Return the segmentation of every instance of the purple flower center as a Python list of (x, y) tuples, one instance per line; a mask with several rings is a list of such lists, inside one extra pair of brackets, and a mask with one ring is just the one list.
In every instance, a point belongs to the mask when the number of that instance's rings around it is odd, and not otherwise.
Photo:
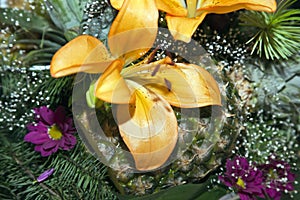
[(49, 137), (54, 140), (60, 140), (62, 137), (63, 136), (61, 131), (59, 127), (55, 124), (51, 126), (48, 131)]

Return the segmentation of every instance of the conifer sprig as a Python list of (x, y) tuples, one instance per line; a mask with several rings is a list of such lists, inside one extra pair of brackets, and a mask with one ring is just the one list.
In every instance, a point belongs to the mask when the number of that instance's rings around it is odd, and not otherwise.
[(296, 0), (281, 0), (275, 13), (270, 13), (254, 11), (247, 11), (240, 14), (241, 25), (252, 27), (257, 31), (255, 33), (247, 43), (248, 44), (253, 44), (251, 54), (256, 53), (260, 57), (264, 57), (268, 60), (272, 60), (287, 59), (296, 53), (300, 51), (300, 9), (289, 9), (290, 6), (296, 2)]

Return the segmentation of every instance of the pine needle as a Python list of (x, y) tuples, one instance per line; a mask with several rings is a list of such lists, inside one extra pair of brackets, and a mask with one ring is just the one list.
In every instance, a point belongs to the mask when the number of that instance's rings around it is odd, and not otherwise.
[(287, 59), (300, 51), (300, 9), (289, 9), (290, 6), (296, 2), (296, 0), (282, 0), (278, 5), (277, 11), (274, 13), (270, 13), (254, 11), (246, 11), (240, 15), (241, 25), (251, 27), (255, 29), (255, 34), (248, 40), (247, 44), (252, 44), (252, 49), (251, 54), (256, 53), (259, 57), (263, 57), (269, 60), (274, 60)]

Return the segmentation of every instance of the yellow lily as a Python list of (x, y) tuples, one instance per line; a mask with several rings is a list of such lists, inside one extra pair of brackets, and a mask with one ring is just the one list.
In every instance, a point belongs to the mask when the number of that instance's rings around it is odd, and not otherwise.
[(177, 121), (171, 105), (183, 108), (190, 108), (201, 107), (211, 105), (221, 105), (221, 101), (219, 89), (217, 84), (213, 78), (205, 69), (193, 64), (173, 63), (169, 57), (149, 64), (144, 63), (123, 68), (124, 63), (120, 60), (114, 61), (105, 71), (99, 79), (96, 88), (96, 96), (104, 101), (116, 104), (120, 104), (117, 108), (117, 119), (120, 133), (123, 139), (133, 156), (135, 161), (136, 168), (140, 170), (150, 170), (155, 169), (164, 164), (172, 152), (176, 144), (178, 136)]
[[(52, 59), (50, 71), (53, 77), (61, 77), (79, 72), (96, 73), (102, 73), (115, 59), (122, 59), (127, 64), (139, 58), (151, 48), (155, 40), (157, 29), (158, 12), (154, 2), (153, 1), (143, 2), (139, 0), (126, 0), (112, 24), (108, 37), (108, 45), (110, 50), (110, 54), (102, 42), (95, 38), (90, 36), (80, 36), (69, 42), (56, 53)], [(145, 12), (148, 8), (150, 11)]]
[[(156, 35), (157, 21), (153, 22), (152, 17), (158, 17), (158, 13), (153, 0), (142, 4), (140, 0), (127, 0), (122, 6), (118, 15), (112, 25), (108, 40), (110, 54), (102, 42), (91, 36), (85, 35), (79, 36), (62, 47), (53, 57), (50, 68), (51, 75), (56, 78), (79, 72), (94, 73), (103, 73), (96, 83), (95, 94), (97, 98), (117, 105), (116, 118), (120, 134), (134, 158), (136, 169), (141, 170), (151, 170), (162, 166), (170, 156), (177, 142), (178, 136), (177, 120), (171, 106), (186, 108), (193, 108), (211, 105), (222, 105), (218, 85), (211, 75), (204, 69), (196, 65), (179, 63), (173, 63), (169, 57), (149, 64), (147, 60), (138, 64), (124, 68), (128, 64), (140, 57), (151, 47)], [(130, 19), (138, 13), (140, 16), (144, 13), (145, 17)], [(144, 11), (149, 7), (153, 8), (146, 12)], [(132, 30), (138, 25), (138, 29)], [(149, 14), (151, 17), (146, 20)], [(130, 24), (125, 25), (126, 21)]]
[[(204, 19), (206, 15), (210, 13), (223, 14), (242, 9), (255, 10), (259, 11), (272, 12), (276, 10), (276, 0), (155, 0), (158, 9), (167, 13), (166, 18), (168, 27), (175, 40), (181, 40), (186, 42), (190, 41), (191, 37), (199, 25)], [(111, 0), (112, 7), (119, 9), (126, 0)], [(140, 0), (146, 3), (150, 0)], [(149, 10), (147, 8), (147, 13)]]

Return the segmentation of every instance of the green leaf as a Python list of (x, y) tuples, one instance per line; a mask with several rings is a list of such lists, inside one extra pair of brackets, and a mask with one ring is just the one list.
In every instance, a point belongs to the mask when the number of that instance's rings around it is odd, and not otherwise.
[(181, 185), (159, 192), (150, 195), (146, 195), (139, 197), (121, 196), (118, 198), (125, 200), (125, 199), (136, 200), (183, 200), (181, 199), (188, 200), (193, 200), (200, 195), (207, 191), (207, 183), (202, 183), (204, 184), (191, 184)]
[(61, 45), (55, 42), (48, 40), (32, 39), (21, 39), (16, 42), (19, 44), (33, 44), (37, 45), (41, 48), (46, 47), (44, 46), (51, 47), (58, 49), (62, 46)]
[(227, 193), (226, 189), (220, 187), (216, 187), (211, 190), (207, 191), (206, 191), (198, 196), (198, 197), (194, 199), (197, 200), (215, 200), (219, 199), (225, 195), (227, 194)]
[(49, 64), (51, 61), (53, 54), (59, 49), (57, 48), (49, 47), (51, 48), (46, 48), (34, 50), (30, 51), (24, 58), (24, 64), (31, 66), (33, 65), (40, 64)]
[(80, 24), (82, 20), (85, 6), (86, 6), (87, 0), (74, 0), (70, 1), (60, 0), (46, 0), (45, 3), (46, 6), (49, 14), (54, 24), (65, 32), (72, 29), (73, 30), (77, 30), (78, 35), (79, 34), (78, 29), (79, 31)]

